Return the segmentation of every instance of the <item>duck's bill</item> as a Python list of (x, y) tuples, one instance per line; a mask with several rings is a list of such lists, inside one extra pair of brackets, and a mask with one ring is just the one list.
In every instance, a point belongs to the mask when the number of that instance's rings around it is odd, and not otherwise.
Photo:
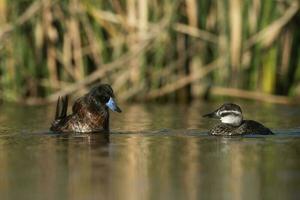
[(202, 116), (202, 117), (209, 118), (219, 118), (217, 114), (215, 113), (217, 112), (211, 112), (213, 113), (209, 113)]
[(123, 112), (121, 110), (117, 105), (115, 101), (111, 96), (109, 100), (106, 104), (106, 106), (110, 109), (115, 112), (120, 112), (118, 113)]

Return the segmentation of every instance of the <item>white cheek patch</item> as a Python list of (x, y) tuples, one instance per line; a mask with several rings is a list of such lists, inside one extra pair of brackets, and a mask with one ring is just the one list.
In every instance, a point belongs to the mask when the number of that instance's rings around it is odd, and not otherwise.
[(230, 124), (235, 126), (239, 126), (241, 124), (242, 120), (242, 118), (238, 115), (239, 116), (233, 115), (226, 115), (228, 116), (221, 117), (221, 122), (226, 124)]

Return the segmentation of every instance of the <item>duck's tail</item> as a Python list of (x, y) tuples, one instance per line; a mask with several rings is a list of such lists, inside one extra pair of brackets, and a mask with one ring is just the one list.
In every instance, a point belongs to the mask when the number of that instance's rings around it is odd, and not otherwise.
[(65, 97), (60, 97), (58, 98), (56, 107), (55, 120), (65, 118), (67, 116), (68, 102), (68, 96), (63, 96)]

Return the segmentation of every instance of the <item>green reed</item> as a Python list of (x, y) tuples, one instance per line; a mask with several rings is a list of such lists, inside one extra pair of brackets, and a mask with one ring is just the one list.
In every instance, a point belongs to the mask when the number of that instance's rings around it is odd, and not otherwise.
[(253, 91), (258, 94), (270, 94), (291, 96), (300, 95), (299, 51), (300, 31), (298, 27), (300, 15), (298, 0), (280, 1), (239, 0), (225, 1), (166, 0), (114, 0), (110, 1), (96, 0), (64, 0), (60, 1), (42, 0), (0, 0), (0, 98), (10, 101), (19, 101), (31, 103), (38, 103), (46, 101), (54, 101), (58, 96), (73, 93), (80, 95), (89, 87), (98, 82), (109, 82), (122, 101), (159, 99), (185, 102), (205, 94), (209, 87), (213, 95), (232, 95), (223, 91), (234, 88), (239, 90), (233, 96), (251, 97), (251, 95), (242, 95), (243, 91)]

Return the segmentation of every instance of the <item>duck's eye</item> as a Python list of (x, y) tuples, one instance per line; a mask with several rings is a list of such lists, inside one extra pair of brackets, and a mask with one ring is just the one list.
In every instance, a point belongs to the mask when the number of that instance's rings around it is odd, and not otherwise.
[(101, 100), (103, 101), (101, 102), (107, 103), (109, 101), (110, 97), (108, 96), (102, 96)]

